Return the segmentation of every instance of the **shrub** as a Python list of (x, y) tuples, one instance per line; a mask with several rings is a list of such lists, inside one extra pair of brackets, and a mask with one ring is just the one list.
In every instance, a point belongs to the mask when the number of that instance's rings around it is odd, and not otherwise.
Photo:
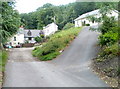
[(63, 27), (64, 31), (65, 29), (69, 29), (75, 26), (73, 25), (75, 24), (69, 23), (68, 23)]
[(101, 57), (107, 57), (108, 59), (108, 56), (113, 56), (111, 57), (118, 56), (119, 55), (120, 49), (118, 45), (118, 42), (110, 46), (106, 46), (102, 51), (100, 54)]
[(42, 44), (42, 47), (38, 47), (33, 50), (33, 56), (39, 57), (40, 60), (44, 61), (51, 60), (60, 54), (60, 52), (59, 51), (64, 49), (70, 42), (71, 41), (76, 37), (74, 36), (77, 36), (80, 30), (80, 28), (72, 28), (67, 30), (63, 30), (59, 32), (58, 32), (51, 36), (50, 37), (47, 41), (46, 43)]
[(90, 24), (86, 24), (86, 26), (90, 26)]
[(44, 34), (41, 34), (40, 37), (43, 38), (45, 37)]
[(37, 36), (37, 37), (34, 38), (37, 43), (41, 42), (42, 41), (42, 37)]
[(110, 17), (112, 18), (106, 16), (103, 21), (101, 26), (99, 27), (99, 31), (100, 30), (102, 34), (104, 34), (110, 31), (113, 27), (117, 27), (117, 25), (116, 21), (114, 17)]
[(103, 46), (106, 45), (108, 46), (113, 44), (118, 41), (118, 33), (117, 32), (113, 33), (114, 32), (107, 32), (109, 33), (105, 33), (104, 35), (99, 36), (100, 44), (101, 45)]

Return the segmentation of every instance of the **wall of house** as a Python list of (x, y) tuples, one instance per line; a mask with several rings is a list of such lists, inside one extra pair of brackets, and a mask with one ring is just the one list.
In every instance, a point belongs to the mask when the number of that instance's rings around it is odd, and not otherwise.
[[(77, 20), (75, 22), (75, 27), (79, 27), (83, 26), (84, 20), (85, 22), (85, 24), (90, 24), (90, 26), (98, 25), (98, 22), (94, 22), (94, 23), (86, 18), (81, 19)], [(118, 13), (116, 11), (112, 11), (111, 14), (106, 15), (110, 17), (114, 16), (117, 21), (118, 19)], [(101, 17), (101, 14), (98, 14), (94, 16), (97, 18)]]
[(75, 21), (75, 27), (79, 27), (83, 26), (84, 22), (86, 24), (90, 24), (90, 26), (98, 25), (97, 21), (96, 23), (95, 21), (94, 23), (86, 18), (82, 19)]
[(17, 34), (15, 35), (10, 39), (9, 44), (10, 42), (12, 46), (17, 46), (19, 42), (20, 44), (24, 43), (24, 34)]
[(81, 27), (82, 25), (82, 24), (81, 20), (76, 20), (75, 23), (75, 27)]
[(112, 11), (111, 14), (108, 14), (109, 18), (110, 17), (114, 16), (117, 21), (118, 19), (118, 12), (116, 11)]
[(50, 35), (55, 33), (58, 29), (58, 26), (55, 24), (53, 23), (43, 29), (45, 37), (47, 36), (51, 36)]

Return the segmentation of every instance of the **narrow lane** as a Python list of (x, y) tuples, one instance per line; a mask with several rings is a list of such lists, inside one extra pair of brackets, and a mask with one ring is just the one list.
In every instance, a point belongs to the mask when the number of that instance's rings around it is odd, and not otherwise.
[(45, 62), (36, 62), (38, 61), (30, 62), (8, 62), (6, 66), (5, 78), (4, 87), (106, 87), (109, 85), (106, 85), (104, 81), (103, 81), (95, 74), (94, 74), (90, 68), (91, 59), (95, 57), (97, 54), (98, 53), (97, 42), (98, 33), (96, 32), (89, 31), (89, 27), (84, 27), (77, 38), (71, 43), (69, 47), (67, 47), (63, 53), (55, 59), (51, 61)]

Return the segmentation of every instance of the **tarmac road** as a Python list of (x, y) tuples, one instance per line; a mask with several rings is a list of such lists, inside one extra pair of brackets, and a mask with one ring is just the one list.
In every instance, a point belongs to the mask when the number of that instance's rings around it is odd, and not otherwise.
[[(94, 73), (90, 67), (91, 59), (95, 57), (97, 54), (98, 53), (97, 42), (98, 33), (96, 32), (89, 31), (89, 27), (84, 27), (77, 38), (65, 49), (62, 54), (55, 59), (51, 61), (43, 62), (34, 61), (30, 62), (14, 62), (14, 60), (21, 59), (19, 58), (16, 59), (11, 57), (12, 58), (8, 60), (10, 60), (14, 59), (12, 62), (10, 61), (7, 63), (6, 68), (4, 85), (2, 86), (7, 87), (107, 87), (109, 86), (95, 74)], [(24, 59), (28, 59), (24, 55), (28, 55), (26, 54), (22, 54), (22, 60)], [(29, 56), (28, 58), (29, 61)], [(29, 51), (30, 53), (30, 50)]]

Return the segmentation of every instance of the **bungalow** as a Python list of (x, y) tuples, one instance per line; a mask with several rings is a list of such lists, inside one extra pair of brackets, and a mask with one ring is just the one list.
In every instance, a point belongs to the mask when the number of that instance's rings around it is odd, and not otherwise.
[[(101, 17), (100, 10), (101, 9), (97, 9), (97, 10), (92, 11), (84, 14), (80, 16), (74, 20), (75, 22), (75, 27), (80, 27), (85, 25), (88, 24), (91, 26), (96, 25), (98, 25), (98, 22), (91, 21), (87, 18), (90, 16), (93, 16), (97, 18)], [(116, 19), (118, 19), (118, 11), (114, 10), (109, 14), (107, 15), (110, 17), (115, 16)]]
[(48, 36), (52, 35), (53, 34), (57, 31), (58, 31), (58, 26), (54, 23), (50, 23), (52, 24), (49, 24), (45, 27), (43, 27), (43, 32), (45, 37)]

